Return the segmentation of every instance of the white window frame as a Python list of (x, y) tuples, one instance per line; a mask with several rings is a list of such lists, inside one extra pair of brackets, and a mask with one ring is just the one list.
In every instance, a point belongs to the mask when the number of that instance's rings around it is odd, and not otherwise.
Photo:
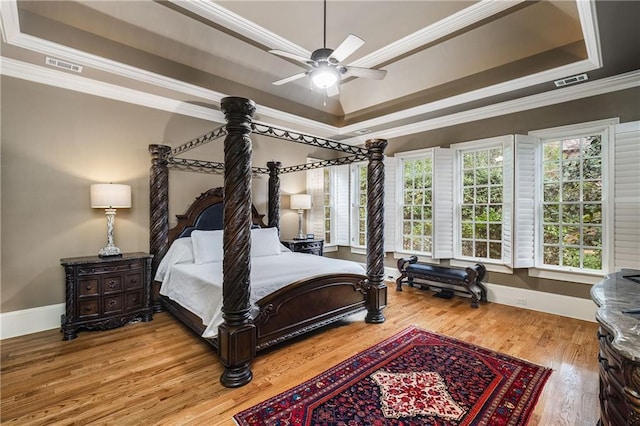
[[(615, 125), (619, 123), (619, 118), (608, 119), (532, 131), (528, 134), (538, 139), (535, 185), (536, 191), (535, 216), (535, 244), (534, 267), (529, 269), (529, 275), (535, 277), (593, 284), (599, 281), (604, 275), (613, 271), (614, 267), (613, 247), (614, 243), (613, 227), (614, 209), (612, 199), (614, 179), (613, 174), (613, 166), (615, 139)], [(603, 237), (602, 243), (603, 269), (602, 273), (571, 267), (557, 267), (542, 264), (542, 235), (541, 231), (542, 199), (542, 149), (543, 141), (551, 139), (559, 139), (573, 137), (593, 136), (600, 133), (602, 137), (602, 176), (603, 180), (602, 197), (602, 233)]]
[[(384, 188), (384, 252), (393, 252), (395, 248), (395, 226), (397, 209), (392, 207), (395, 203), (396, 183), (396, 173), (395, 171), (396, 157), (386, 156), (384, 158), (385, 177)], [(350, 199), (348, 205), (350, 209), (350, 236), (349, 240), (352, 253), (359, 254), (367, 254), (366, 235), (366, 228), (365, 231), (365, 245), (361, 245), (357, 244), (357, 236), (359, 216), (359, 210), (354, 206), (358, 191), (358, 183), (357, 174), (361, 168), (368, 170), (369, 162), (360, 162), (349, 164), (350, 186)]]
[[(367, 247), (366, 242), (366, 225), (365, 228), (365, 245), (359, 244), (359, 221), (360, 223), (359, 206), (356, 204), (360, 194), (359, 187), (359, 178), (360, 170), (364, 168), (366, 170), (368, 166), (368, 162), (359, 162), (350, 164), (350, 180), (351, 184), (350, 199), (351, 220), (350, 225), (350, 245), (352, 253), (361, 254), (366, 254)], [(365, 222), (366, 220), (366, 213), (365, 215)]]
[[(479, 262), (483, 263), (489, 270), (504, 273), (512, 273), (513, 262), (512, 257), (512, 230), (514, 205), (513, 200), (514, 171), (513, 164), (513, 153), (515, 134), (502, 136), (454, 144), (449, 147), (454, 152), (453, 185), (453, 254), (450, 264), (454, 266), (466, 266)], [(502, 244), (501, 259), (496, 259), (462, 256), (461, 233), (461, 205), (464, 197), (461, 190), (462, 182), (462, 152), (485, 150), (499, 147), (503, 152), (503, 179)]]
[[(328, 167), (307, 170), (307, 193), (312, 195), (312, 208), (311, 213), (307, 215), (306, 230), (313, 230), (315, 237), (325, 239), (323, 251), (330, 252), (338, 250), (337, 238), (337, 220), (336, 218), (338, 202), (338, 187), (337, 170), (334, 165)], [(325, 236), (326, 232), (324, 216), (324, 211), (326, 207), (330, 207), (330, 244), (326, 241)], [(329, 205), (324, 204), (324, 175), (325, 171), (329, 171), (329, 194), (330, 200)], [(317, 217), (321, 207), (314, 205), (322, 199), (321, 216), (320, 220)], [(313, 163), (321, 160), (311, 158), (307, 158), (307, 163)], [(320, 230), (322, 230), (322, 235), (316, 235)]]
[[(433, 252), (435, 244), (435, 201), (436, 197), (435, 192), (435, 169), (434, 148), (418, 149), (394, 154), (394, 158), (396, 158), (396, 174), (395, 221), (395, 227), (396, 231), (394, 258), (400, 258), (409, 255), (416, 255), (420, 261), (432, 263), (439, 263), (434, 259)], [(404, 236), (403, 232), (404, 188), (404, 175), (403, 173), (405, 160), (419, 160), (427, 158), (432, 161), (432, 183), (431, 187), (432, 195), (431, 199), (432, 213), (431, 252), (419, 252), (404, 249), (403, 244), (403, 240)], [(385, 206), (386, 209), (391, 206)]]

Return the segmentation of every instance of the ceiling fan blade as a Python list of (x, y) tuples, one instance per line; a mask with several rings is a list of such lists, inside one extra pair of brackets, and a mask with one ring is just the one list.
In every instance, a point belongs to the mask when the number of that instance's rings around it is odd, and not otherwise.
[(359, 77), (380, 80), (384, 79), (387, 73), (387, 70), (380, 70), (372, 69), (357, 67), (347, 67), (346, 66), (347, 70), (344, 77)]
[(297, 54), (280, 50), (269, 50), (269, 53), (288, 58), (296, 60), (303, 63), (307, 65), (311, 62), (310, 58), (306, 58)]
[(341, 62), (353, 53), (364, 44), (364, 40), (350, 33), (345, 40), (334, 50), (331, 56), (339, 62)]
[(327, 96), (332, 97), (338, 96), (340, 94), (338, 85), (336, 84), (333, 85), (326, 88), (326, 92)]
[(282, 85), (295, 80), (305, 77), (308, 73), (302, 72), (274, 82), (272, 84), (277, 86)]

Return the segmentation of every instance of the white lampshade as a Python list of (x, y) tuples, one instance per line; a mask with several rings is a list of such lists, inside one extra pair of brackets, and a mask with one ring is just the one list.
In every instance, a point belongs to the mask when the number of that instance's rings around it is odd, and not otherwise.
[(90, 188), (91, 202), (91, 208), (131, 208), (131, 185), (115, 184), (107, 183), (109, 184), (92, 184)]
[(333, 86), (340, 79), (340, 75), (338, 71), (333, 67), (325, 65), (321, 65), (311, 73), (311, 78), (313, 82), (317, 87), (322, 88), (327, 88)]
[(306, 210), (311, 208), (311, 195), (307, 194), (294, 194), (290, 196), (290, 208), (294, 210)]

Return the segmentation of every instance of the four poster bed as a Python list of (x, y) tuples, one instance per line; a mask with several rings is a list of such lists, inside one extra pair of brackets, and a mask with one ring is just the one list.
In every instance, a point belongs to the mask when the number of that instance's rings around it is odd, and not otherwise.
[[(378, 139), (370, 140), (362, 148), (262, 125), (251, 122), (256, 105), (249, 99), (230, 97), (222, 100), (221, 107), (228, 124), (174, 149), (164, 145), (150, 145), (152, 164), (150, 176), (150, 252), (154, 255), (152, 268), (154, 276), (153, 303), (155, 312), (166, 309), (214, 346), (224, 367), (220, 382), (227, 387), (241, 387), (252, 379), (250, 364), (256, 352), (336, 321), (354, 313), (366, 310), (366, 323), (383, 323), (388, 290), (384, 282), (383, 218), (384, 178), (383, 152), (387, 141)], [(300, 171), (368, 160), (367, 251), (366, 270), (352, 262), (290, 252), (279, 244), (278, 235), (280, 208), (280, 174)], [(251, 140), (249, 135), (253, 133), (342, 152), (348, 156), (283, 168), (279, 162), (268, 162), (266, 168), (251, 167)], [(169, 230), (168, 205), (169, 169), (215, 172), (224, 171), (224, 186), (202, 193), (183, 215), (178, 215), (178, 224)], [(224, 164), (179, 158), (179, 154), (224, 136)], [(256, 174), (269, 174), (268, 226), (251, 202), (251, 177)], [(218, 311), (210, 313), (210, 305), (219, 304)]]

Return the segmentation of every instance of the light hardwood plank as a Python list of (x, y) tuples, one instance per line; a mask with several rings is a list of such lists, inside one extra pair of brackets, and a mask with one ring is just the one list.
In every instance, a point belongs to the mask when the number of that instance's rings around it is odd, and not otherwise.
[(222, 369), (212, 348), (180, 324), (168, 313), (156, 314), (152, 322), (129, 324), (124, 327), (104, 332), (80, 332), (77, 339), (65, 342), (58, 331), (54, 330), (3, 340), (1, 347), (1, 424), (51, 425), (56, 424), (104, 424), (231, 425), (234, 414), (316, 375), (334, 365), (412, 325), (534, 362), (554, 370), (541, 396), (531, 421), (531, 425), (595, 425), (599, 416), (596, 324), (588, 322), (491, 303), (472, 309), (465, 298), (447, 300), (431, 297), (432, 293), (407, 287), (399, 294), (389, 282), (389, 305), (385, 312), (387, 322), (377, 325), (365, 324), (359, 316), (261, 354), (252, 363), (253, 381), (240, 389), (226, 389), (218, 383)]

